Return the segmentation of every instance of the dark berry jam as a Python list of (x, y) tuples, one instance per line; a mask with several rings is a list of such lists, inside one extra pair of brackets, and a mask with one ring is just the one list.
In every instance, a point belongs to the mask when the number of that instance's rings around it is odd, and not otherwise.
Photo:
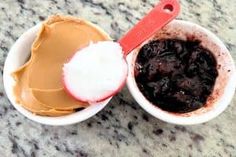
[(135, 67), (135, 79), (139, 89), (150, 102), (162, 109), (169, 112), (182, 113), (191, 112), (204, 106), (207, 100), (208, 96), (212, 93), (215, 82), (218, 75), (216, 60), (209, 50), (201, 46), (199, 41), (186, 41), (174, 39), (168, 39), (164, 40), (158, 40), (152, 41), (145, 45), (141, 48), (137, 57)]

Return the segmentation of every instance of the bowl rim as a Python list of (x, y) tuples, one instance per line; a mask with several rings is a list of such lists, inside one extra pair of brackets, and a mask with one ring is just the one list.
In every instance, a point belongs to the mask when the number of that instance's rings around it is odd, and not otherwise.
[[(127, 57), (128, 64), (130, 71), (129, 69), (129, 74), (127, 80), (127, 85), (129, 90), (131, 94), (138, 103), (142, 108), (153, 116), (163, 121), (174, 124), (183, 125), (190, 125), (203, 123), (208, 121), (214, 118), (224, 111), (229, 104), (232, 99), (233, 98), (236, 85), (236, 76), (235, 63), (234, 65), (232, 74), (229, 78), (229, 80), (226, 85), (224, 94), (220, 97), (220, 99), (217, 103), (216, 107), (213, 108), (205, 113), (187, 117), (185, 116), (178, 116), (172, 113), (170, 113), (159, 108), (159, 107), (155, 106), (147, 100), (137, 87), (135, 79), (132, 74), (133, 61), (134, 53), (134, 49)], [(174, 20), (173, 19), (172, 24), (180, 24), (190, 27), (188, 26), (193, 26), (210, 36), (215, 41), (222, 47), (222, 46), (227, 50), (226, 53), (229, 53), (230, 61), (230, 62), (234, 63), (232, 57), (227, 49), (223, 43), (216, 35), (205, 28), (199, 25), (189, 21), (179, 20)], [(147, 40), (140, 45), (142, 45), (148, 42), (148, 40), (152, 39), (152, 37)]]
[[(16, 66), (14, 60), (14, 57), (18, 54), (19, 58), (18, 59), (19, 61), (23, 57), (25, 61), (29, 55), (31, 51), (31, 46), (35, 38), (43, 23), (38, 23), (38, 24), (25, 31), (16, 41), (12, 46), (5, 60), (3, 72), (3, 84), (7, 98), (10, 100), (11, 105), (13, 105), (16, 110), (26, 117), (31, 120), (45, 125), (60, 126), (68, 125), (84, 121), (93, 116), (104, 108), (108, 103), (111, 99), (112, 97), (109, 98), (103, 101), (103, 102), (91, 104), (90, 106), (80, 111), (67, 115), (55, 117), (44, 116), (36, 115), (22, 107), (20, 104), (16, 103), (15, 98), (13, 92), (14, 80), (11, 75), (12, 72), (17, 68), (21, 66), (21, 65)], [(82, 19), (80, 19), (85, 21), (85, 22), (93, 27), (106, 36), (110, 39), (109, 35), (98, 26), (86, 20)], [(22, 50), (23, 53), (19, 54)], [(12, 66), (15, 66), (13, 69)]]

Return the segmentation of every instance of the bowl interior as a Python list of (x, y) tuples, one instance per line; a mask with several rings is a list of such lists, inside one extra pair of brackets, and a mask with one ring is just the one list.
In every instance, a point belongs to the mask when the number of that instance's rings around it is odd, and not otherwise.
[[(226, 108), (233, 96), (236, 84), (235, 78), (236, 79), (234, 62), (227, 49), (220, 39), (212, 33), (204, 28), (196, 24), (190, 22), (179, 20), (174, 20), (167, 25), (146, 41), (137, 48), (129, 55), (127, 59), (129, 66), (129, 75), (127, 81), (128, 87), (132, 95), (143, 108), (154, 116), (163, 120), (171, 123), (182, 124), (195, 124), (204, 122), (210, 120), (218, 115)], [(192, 112), (181, 114), (173, 113), (164, 111), (150, 103), (142, 94), (139, 90), (136, 84), (134, 77), (134, 67), (137, 55), (141, 47), (148, 42), (157, 39), (171, 39), (194, 40), (200, 40), (202, 46), (210, 50), (216, 59), (217, 61), (217, 67), (219, 74), (216, 80), (214, 88), (212, 93), (209, 97), (205, 105), (201, 108)]]
[(80, 122), (89, 118), (94, 115), (106, 106), (106, 104), (110, 101), (111, 97), (103, 102), (96, 104), (91, 105), (88, 107), (82, 110), (68, 115), (56, 117), (52, 117), (42, 116), (36, 115), (23, 108), (20, 104), (15, 103), (15, 98), (13, 92), (13, 87), (15, 83), (15, 82), (11, 74), (15, 70), (26, 62), (30, 55), (31, 50), (31, 46), (36, 37), (37, 33), (39, 30), (42, 24), (38, 24), (30, 29), (21, 36), (15, 43), (12, 47), (6, 59), (4, 67), (3, 81), (6, 93), (10, 101), (15, 108), (21, 113), (28, 118), (32, 120), (43, 124), (52, 125), (66, 125), (75, 123)]

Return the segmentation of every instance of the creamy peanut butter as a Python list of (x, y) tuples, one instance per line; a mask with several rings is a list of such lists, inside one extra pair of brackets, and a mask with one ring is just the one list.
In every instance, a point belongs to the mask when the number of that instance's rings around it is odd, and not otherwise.
[(38, 34), (37, 37), (32, 46), (30, 59), (21, 67), (14, 72), (13, 76), (16, 82), (14, 89), (14, 93), (16, 98), (17, 103), (21, 104), (23, 107), (32, 112), (39, 115), (52, 116), (59, 116), (69, 114), (75, 112), (76, 109), (88, 106), (88, 104), (80, 102), (66, 93), (62, 83), (62, 67), (77, 50), (87, 45), (91, 42), (102, 41), (110, 38), (100, 30), (88, 22), (84, 20), (68, 16), (55, 15), (48, 18), (42, 25), (41, 29)]

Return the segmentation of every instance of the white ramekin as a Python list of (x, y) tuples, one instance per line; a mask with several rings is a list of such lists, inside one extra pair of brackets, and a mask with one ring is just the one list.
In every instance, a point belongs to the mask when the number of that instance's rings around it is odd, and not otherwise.
[[(80, 122), (85, 120), (91, 117), (101, 110), (107, 105), (111, 98), (108, 99), (103, 102), (96, 104), (91, 105), (88, 107), (80, 111), (64, 116), (55, 117), (51, 117), (36, 115), (30, 112), (24, 108), (19, 104), (16, 103), (14, 94), (13, 93), (13, 87), (15, 83), (14, 79), (12, 78), (11, 73), (25, 63), (29, 56), (31, 51), (31, 46), (36, 37), (37, 33), (39, 30), (42, 24), (38, 24), (30, 29), (20, 36), (20, 38), (15, 42), (10, 51), (6, 59), (4, 67), (3, 81), (5, 90), (8, 97), (13, 106), (22, 114), (28, 118), (34, 121), (42, 124), (58, 126), (56, 125), (67, 125)], [(98, 27), (88, 22), (90, 24), (96, 28), (101, 32), (108, 37), (110, 36)]]
[[(229, 52), (223, 43), (218, 37), (208, 30), (194, 23), (180, 20), (174, 20), (167, 25), (150, 38), (144, 42), (138, 47), (129, 54), (127, 58), (128, 63), (129, 67), (129, 74), (127, 79), (127, 83), (129, 90), (134, 98), (139, 104), (142, 108), (155, 117), (164, 121), (171, 123), (183, 125), (199, 124), (210, 120), (217, 116), (224, 111), (230, 102), (233, 97), (236, 85), (236, 75), (235, 66), (232, 58)], [(145, 98), (138, 88), (135, 81), (134, 74), (134, 67), (137, 55), (141, 47), (145, 44), (151, 40), (158, 39), (175, 39), (175, 38), (179, 39), (188, 40), (201, 40), (201, 45), (208, 49), (212, 52), (215, 57), (217, 61), (217, 67), (219, 74), (216, 80), (214, 88), (212, 93), (209, 97), (205, 105), (201, 108), (192, 112), (181, 114), (173, 113), (165, 111), (161, 109), (154, 105)]]

